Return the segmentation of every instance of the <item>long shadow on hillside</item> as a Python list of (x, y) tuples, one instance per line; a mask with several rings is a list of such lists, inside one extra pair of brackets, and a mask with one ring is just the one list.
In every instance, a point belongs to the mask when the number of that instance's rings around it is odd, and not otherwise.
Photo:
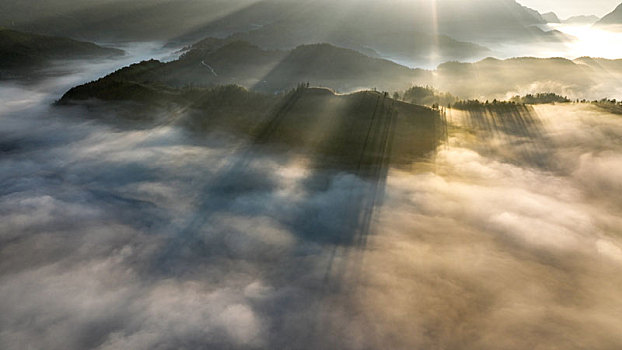
[[(359, 252), (374, 231), (374, 216), (382, 206), (386, 178), (391, 167), (408, 168), (417, 160), (434, 151), (443, 136), (443, 121), (438, 111), (392, 100), (384, 93), (369, 91), (339, 96), (326, 89), (300, 87), (283, 96), (261, 95), (233, 87), (224, 87), (214, 90), (180, 90), (170, 96), (157, 94), (156, 98), (183, 106), (178, 122), (198, 132), (200, 137), (220, 127), (246, 141), (242, 149), (224, 159), (224, 165), (208, 164), (219, 168), (193, 186), (198, 203), (183, 224), (154, 222), (171, 228), (172, 233), (145, 272), (151, 278), (194, 278), (198, 274), (203, 278), (218, 279), (232, 271), (222, 267), (233, 262), (247, 264), (260, 276), (252, 276), (287, 294), (272, 303), (268, 301), (257, 306), (270, 315), (270, 326), (275, 335), (270, 341), (271, 348), (282, 348), (284, 339), (278, 335), (302, 329), (303, 344), (318, 344), (323, 327), (331, 327), (334, 321), (321, 310), (323, 302), (347, 294), (353, 277), (360, 276)], [(281, 195), (283, 178), (278, 175), (281, 165), (302, 164), (306, 174), (295, 179), (294, 194)], [(261, 241), (264, 219), (269, 222), (268, 229), (282, 230), (295, 242), (285, 248)], [(74, 91), (66, 97), (65, 102), (107, 96), (99, 92), (98, 83)], [(154, 96), (152, 90), (136, 84), (121, 84), (131, 88), (118, 90), (126, 98), (137, 88), (140, 101)], [(311, 316), (292, 325), (288, 316), (297, 313)]]
[[(204, 243), (198, 233), (216, 214), (233, 213), (243, 215), (256, 215), (236, 209), (239, 198), (250, 193), (265, 193), (273, 190), (276, 186), (271, 177), (259, 174), (252, 165), (265, 159), (305, 159), (309, 174), (302, 183), (303, 198), (289, 208), (278, 209), (287, 214), (283, 224), (301, 240), (318, 244), (345, 247), (364, 246), (370, 233), (374, 211), (381, 206), (387, 174), (391, 167), (406, 167), (435, 149), (441, 137), (441, 119), (436, 111), (395, 101), (387, 97), (385, 93), (363, 92), (346, 96), (335, 95), (329, 90), (300, 87), (283, 98), (282, 102), (258, 125), (247, 148), (230, 162), (198, 192), (202, 199), (192, 218), (161, 257), (159, 266), (172, 273), (180, 273), (178, 263), (191, 255), (193, 261), (211, 258), (213, 248)], [(328, 220), (321, 220), (323, 208), (310, 199), (330, 190), (335, 178), (350, 177), (338, 203), (331, 208), (338, 213)]]
[(484, 144), (489, 147), (493, 144), (495, 140), (499, 140), (504, 144), (510, 146), (503, 149), (508, 158), (540, 168), (545, 169), (550, 166), (547, 153), (549, 141), (545, 133), (541, 119), (531, 106), (518, 104), (500, 103), (464, 107), (465, 117), (465, 126), (470, 130), (477, 132)]

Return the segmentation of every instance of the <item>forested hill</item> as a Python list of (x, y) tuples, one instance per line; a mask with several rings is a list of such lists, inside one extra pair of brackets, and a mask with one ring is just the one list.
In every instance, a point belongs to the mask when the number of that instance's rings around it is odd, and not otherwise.
[(341, 48), (326, 44), (302, 45), (290, 51), (266, 50), (242, 41), (228, 41), (216, 39), (208, 39), (200, 42), (192, 47), (176, 61), (166, 63), (144, 62), (127, 68), (103, 78), (89, 86), (104, 85), (111, 81), (158, 82), (171, 87), (196, 86), (211, 86), (235, 84), (259, 91), (276, 92), (291, 89), (301, 83), (309, 83), (315, 86), (324, 86), (343, 92), (365, 89), (392, 90), (402, 90), (410, 87), (417, 77), (429, 74), (429, 72), (408, 68), (387, 60), (369, 57), (353, 50)]

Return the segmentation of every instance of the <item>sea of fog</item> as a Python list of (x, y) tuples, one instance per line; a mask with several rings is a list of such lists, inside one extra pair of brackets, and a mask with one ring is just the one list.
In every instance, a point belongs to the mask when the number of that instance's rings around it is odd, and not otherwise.
[[(391, 169), (378, 199), (366, 214), (357, 204), (368, 195), (369, 181), (345, 172), (319, 176), (302, 159), (249, 152), (226, 134), (196, 135), (172, 124), (145, 128), (114, 123), (114, 110), (104, 119), (80, 107), (56, 107), (51, 104), (68, 88), (140, 59), (170, 56), (156, 45), (126, 47), (130, 53), (123, 61), (103, 61), (96, 64), (72, 64), (71, 69), (38, 82), (0, 84), (0, 348), (7, 349), (380, 349), (622, 349), (622, 118), (583, 104), (536, 106), (524, 133), (493, 127), (488, 130), (473, 129), (471, 115), (448, 110), (449, 138), (433, 155), (412, 164), (410, 171)], [(365, 225), (363, 240), (339, 240)]]

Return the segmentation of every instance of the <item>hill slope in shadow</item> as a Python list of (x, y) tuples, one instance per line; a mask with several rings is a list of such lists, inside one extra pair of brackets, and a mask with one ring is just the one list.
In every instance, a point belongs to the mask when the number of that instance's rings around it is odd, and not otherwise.
[(53, 60), (83, 59), (102, 58), (120, 56), (125, 53), (119, 49), (106, 48), (87, 42), (78, 41), (66, 38), (49, 36), (35, 34), (16, 31), (0, 27), (0, 79), (4, 76), (21, 75), (29, 73), (30, 69), (41, 67), (49, 63)]
[(417, 76), (430, 74), (429, 72), (408, 68), (387, 60), (372, 58), (355, 51), (322, 44), (300, 46), (290, 51), (266, 50), (246, 42), (215, 39), (207, 39), (195, 45), (177, 60), (169, 63), (144, 62), (113, 73), (96, 84), (106, 84), (114, 80), (121, 80), (139, 82), (159, 82), (173, 87), (192, 86), (212, 86), (232, 84), (241, 85), (258, 91), (277, 92), (294, 88), (300, 83), (309, 83), (316, 86), (323, 86), (345, 92), (363, 89), (398, 90), (408, 88)]
[(58, 101), (60, 105), (88, 105), (94, 110), (93, 116), (107, 115), (114, 110), (114, 115), (141, 127), (171, 123), (185, 126), (190, 130), (198, 133), (223, 132), (234, 135), (266, 150), (289, 154), (294, 153), (310, 161), (310, 168), (327, 169), (352, 172), (364, 177), (377, 178), (391, 166), (407, 167), (415, 160), (433, 151), (444, 136), (444, 124), (442, 115), (439, 111), (394, 100), (385, 93), (366, 91), (341, 96), (328, 89), (301, 86), (286, 93), (277, 95), (254, 92), (238, 86), (221, 86), (213, 88), (175, 88), (152, 84), (116, 80), (75, 88)]

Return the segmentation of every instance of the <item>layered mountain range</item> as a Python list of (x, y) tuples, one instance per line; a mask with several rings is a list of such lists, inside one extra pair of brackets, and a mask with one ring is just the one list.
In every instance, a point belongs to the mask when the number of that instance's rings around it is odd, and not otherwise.
[(372, 56), (420, 61), (433, 57), (449, 60), (486, 57), (486, 42), (496, 41), (562, 41), (569, 38), (557, 31), (542, 29), (547, 21), (536, 11), (521, 5), (513, 0), (476, 0), (472, 1), (446, 0), (432, 1), (422, 0), (394, 0), (386, 1), (356, 0), (333, 1), (325, 0), (265, 0), (207, 1), (192, 0), (184, 1), (162, 0), (144, 1), (108, 0), (95, 3), (77, 3), (67, 0), (4, 1), (0, 6), (0, 22), (13, 28), (96, 41), (121, 40), (162, 40), (184, 45), (208, 36), (246, 41), (267, 49), (292, 49), (299, 45), (323, 42), (359, 51)]
[(412, 69), (387, 60), (367, 56), (357, 51), (326, 44), (303, 45), (291, 50), (266, 50), (247, 42), (207, 38), (188, 48), (178, 60), (165, 63), (153, 60), (142, 62), (120, 70), (101, 79), (73, 89), (66, 97), (85, 99), (110, 95), (110, 87), (120, 82), (127, 83), (178, 88), (187, 87), (213, 87), (221, 85), (235, 84), (260, 92), (277, 93), (289, 90), (300, 84), (326, 87), (342, 92), (370, 89), (385, 91), (402, 91), (414, 85), (429, 85), (463, 98), (505, 98), (520, 94), (535, 93), (545, 91), (578, 98), (599, 98), (619, 89), (618, 79), (622, 78), (622, 60), (611, 60), (585, 57), (574, 60), (559, 58), (540, 59), (527, 57), (502, 60), (490, 58), (474, 63), (449, 62), (441, 65), (435, 70)]

